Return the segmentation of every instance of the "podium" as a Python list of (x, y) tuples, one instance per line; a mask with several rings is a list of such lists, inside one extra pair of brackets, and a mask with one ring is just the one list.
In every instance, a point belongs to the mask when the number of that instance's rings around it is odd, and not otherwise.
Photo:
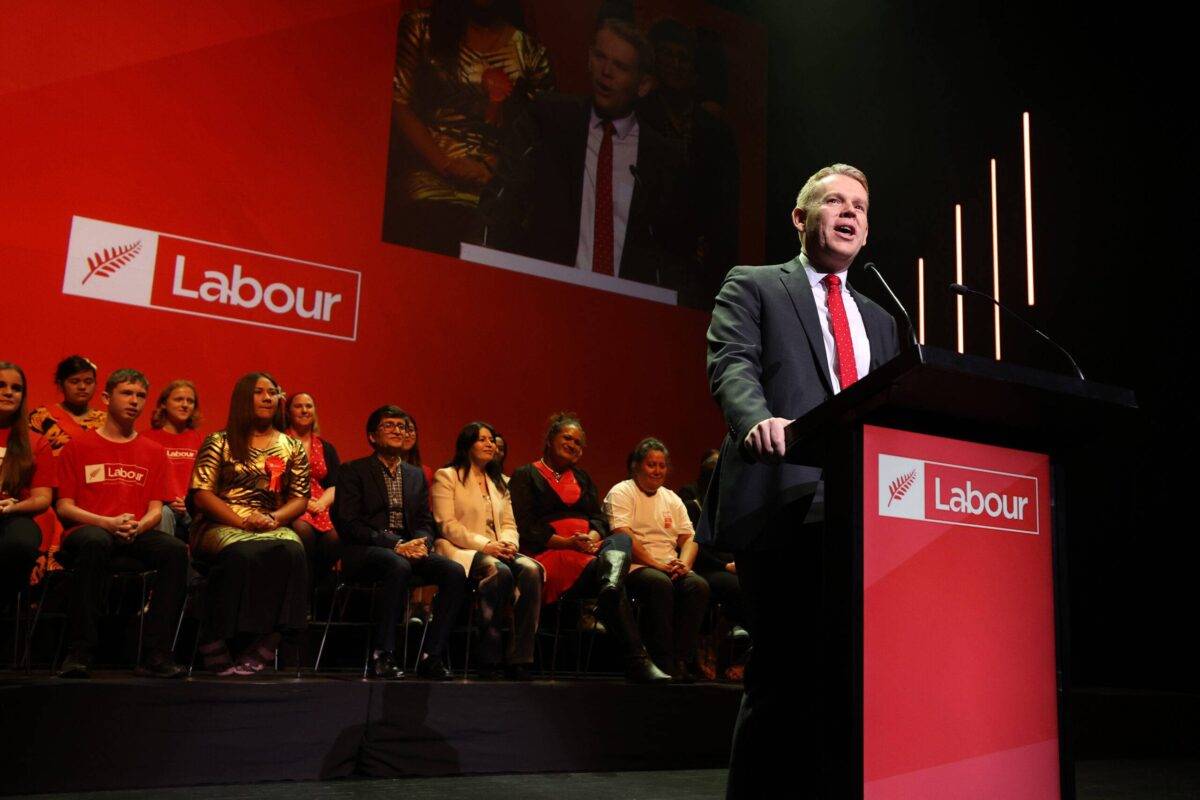
[(1127, 424), (1137, 408), (1132, 391), (932, 348), (909, 349), (787, 427), (788, 462), (823, 467), (825, 524), (820, 550), (823, 564), (821, 647), (822, 720), (826, 770), (824, 796), (881, 800), (957, 798), (1019, 800), (1074, 799), (1074, 770), (1066, 734), (1067, 650), (1066, 567), (1062, 545), (1069, 520), (1064, 474), (1072, 449), (1099, 433)]

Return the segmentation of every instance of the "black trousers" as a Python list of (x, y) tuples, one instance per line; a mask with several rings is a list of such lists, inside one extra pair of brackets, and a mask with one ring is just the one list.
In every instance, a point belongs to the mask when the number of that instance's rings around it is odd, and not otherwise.
[(430, 554), (421, 559), (411, 560), (386, 547), (361, 545), (345, 545), (342, 557), (345, 576), (352, 581), (381, 581), (377, 605), (376, 648), (382, 650), (395, 651), (396, 626), (400, 623), (412, 577), (416, 575), (427, 584), (436, 585), (438, 590), (433, 601), (432, 615), (425, 641), (425, 652), (431, 658), (441, 658), (445, 653), (450, 632), (465, 593), (466, 574), (459, 564), (438, 554)]
[(292, 640), (306, 628), (308, 597), (307, 565), (303, 547), (296, 541), (268, 538), (230, 543), (209, 559), (207, 566), (208, 577), (204, 600), (205, 607), (202, 629), (202, 641), (208, 643), (247, 635), (257, 637), (277, 632)]
[(745, 626), (746, 620), (739, 575), (723, 570), (717, 571), (707, 571), (698, 573), (709, 583), (711, 601), (721, 603), (725, 615), (731, 623)]
[(41, 542), (41, 532), (37, 523), (30, 517), (18, 514), (0, 517), (0, 605), (11, 599), (20, 588), (28, 585), (32, 568), (36, 560)]
[(706, 581), (694, 572), (674, 580), (664, 572), (651, 566), (631, 571), (625, 581), (626, 591), (641, 605), (640, 628), (645, 646), (657, 666), (668, 673), (674, 672), (676, 659), (694, 659), (697, 638), (709, 600), (709, 587)]
[(184, 544), (172, 536), (156, 530), (143, 533), (130, 542), (123, 542), (98, 526), (82, 526), (71, 531), (62, 542), (58, 557), (74, 574), (70, 580), (71, 596), (68, 624), (68, 640), (72, 649), (92, 650), (98, 642), (98, 624), (112, 572), (125, 569), (157, 570), (157, 576), (153, 584), (153, 599), (145, 619), (145, 648), (151, 652), (169, 652), (176, 621), (187, 590), (188, 551)]
[(507, 563), (490, 557), (478, 551), (474, 556), (469, 577), (478, 583), (480, 630), (480, 660), (484, 665), (500, 664), (502, 648), (500, 612), (511, 602), (515, 588), (519, 596), (513, 607), (513, 629), (503, 658), (506, 664), (532, 664), (535, 638), (541, 606), (541, 573), (535, 565), (523, 566), (519, 558)]
[(727, 789), (727, 800), (779, 796), (781, 786), (789, 787), (787, 795), (798, 798), (819, 797), (815, 788), (821, 776), (821, 743), (819, 734), (820, 654), (818, 647), (821, 600), (820, 525), (806, 525), (793, 533), (795, 548), (737, 552), (735, 557), (753, 645), (744, 676), (745, 689), (734, 733)]

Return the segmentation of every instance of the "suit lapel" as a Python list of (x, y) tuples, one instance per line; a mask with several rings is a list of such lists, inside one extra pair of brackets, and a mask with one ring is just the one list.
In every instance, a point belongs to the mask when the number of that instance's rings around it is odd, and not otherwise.
[(566, 154), (566, 163), (561, 166), (564, 175), (569, 176), (568, 192), (572, 218), (576, 231), (576, 240), (578, 236), (579, 216), (581, 212), (582, 193), (591, 110), (590, 104), (583, 102), (577, 108), (577, 112), (572, 121), (569, 133), (569, 146)]
[(369, 468), (380, 497), (387, 503), (388, 494), (383, 472), (384, 468), (377, 456), (373, 456)]
[(832, 395), (833, 389), (829, 366), (825, 350), (824, 338), (811, 285), (809, 283), (807, 274), (798, 257), (786, 265), (780, 279), (789, 295), (819, 367), (820, 378), (827, 391)]

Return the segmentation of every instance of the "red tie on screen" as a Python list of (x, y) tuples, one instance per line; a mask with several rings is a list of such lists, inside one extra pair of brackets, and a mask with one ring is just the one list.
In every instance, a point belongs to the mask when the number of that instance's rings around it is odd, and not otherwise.
[(832, 330), (834, 335), (837, 364), (840, 388), (844, 390), (857, 380), (857, 369), (852, 339), (841, 292), (841, 280), (837, 275), (829, 274), (823, 280), (827, 289), (827, 302)]
[(603, 123), (603, 137), (597, 161), (592, 271), (609, 275), (614, 275), (613, 262), (614, 242), (612, 196), (612, 155), (614, 125), (606, 119)]

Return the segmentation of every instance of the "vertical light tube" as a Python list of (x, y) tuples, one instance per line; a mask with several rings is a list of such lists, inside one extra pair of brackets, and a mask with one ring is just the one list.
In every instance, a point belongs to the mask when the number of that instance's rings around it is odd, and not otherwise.
[(918, 339), (921, 345), (925, 345), (925, 279), (924, 258), (918, 258), (917, 266), (918, 274)]
[(1030, 117), (1029, 112), (1023, 112), (1024, 181), (1026, 244), (1027, 272), (1027, 304), (1032, 307), (1035, 303), (1032, 204), (1030, 140)]
[[(991, 211), (992, 243), (993, 269), (992, 293), (995, 300), (1000, 301), (1000, 289), (998, 243), (997, 194), (997, 162), (993, 157), (990, 161)], [(1001, 361), (1001, 332), (1000, 309), (998, 305), (993, 307), (994, 317), (994, 343), (995, 357), (996, 361)]]
[[(955, 204), (955, 247), (956, 269), (956, 283), (963, 284), (962, 229), (962, 209), (961, 204)], [(957, 352), (961, 354), (965, 353), (964, 340), (964, 299), (962, 295), (956, 295)]]

